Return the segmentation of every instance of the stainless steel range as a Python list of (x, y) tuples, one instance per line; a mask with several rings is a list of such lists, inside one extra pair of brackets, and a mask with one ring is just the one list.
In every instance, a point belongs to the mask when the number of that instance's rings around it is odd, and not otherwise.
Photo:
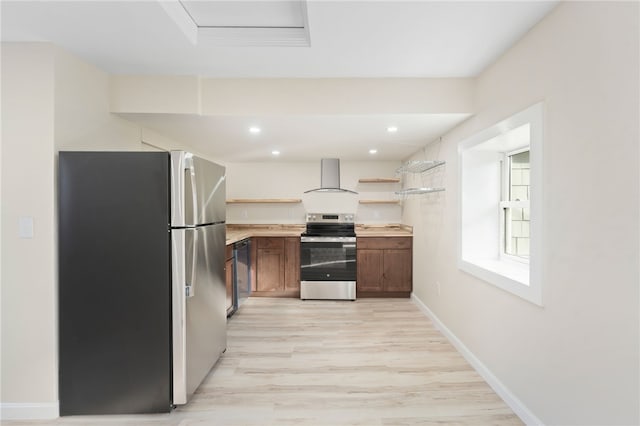
[(309, 213), (306, 219), (306, 231), (301, 234), (301, 254), (300, 258), (301, 270), (301, 287), (300, 296), (302, 300), (309, 299), (356, 300), (356, 239), (353, 214), (338, 213), (334, 214), (320, 213)]

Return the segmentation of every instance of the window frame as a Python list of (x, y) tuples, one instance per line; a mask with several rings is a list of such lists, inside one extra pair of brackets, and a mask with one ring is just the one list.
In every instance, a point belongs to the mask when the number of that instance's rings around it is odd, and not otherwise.
[[(459, 190), (458, 219), (458, 269), (483, 281), (539, 306), (543, 306), (542, 291), (543, 260), (542, 256), (543, 236), (543, 168), (544, 104), (540, 102), (493, 125), (460, 142), (458, 146), (458, 186)], [(503, 186), (504, 172), (500, 159), (506, 154), (528, 146), (530, 153), (530, 255), (528, 264), (501, 255), (503, 238), (498, 210), (503, 199)], [(509, 137), (508, 133), (521, 127), (529, 134), (528, 141)]]

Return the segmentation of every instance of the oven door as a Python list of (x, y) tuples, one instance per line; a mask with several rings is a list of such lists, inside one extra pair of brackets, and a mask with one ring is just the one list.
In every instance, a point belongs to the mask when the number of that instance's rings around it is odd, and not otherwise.
[(300, 258), (301, 272), (300, 281), (356, 281), (356, 237), (301, 237), (301, 253)]

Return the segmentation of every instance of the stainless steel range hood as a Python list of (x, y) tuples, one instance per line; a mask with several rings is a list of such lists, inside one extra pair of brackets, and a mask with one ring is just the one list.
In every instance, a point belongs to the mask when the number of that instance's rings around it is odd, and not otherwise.
[(347, 189), (340, 188), (340, 159), (330, 158), (327, 159), (321, 159), (321, 186), (322, 187), (305, 191), (305, 193), (316, 192), (339, 192), (356, 194), (358, 193)]

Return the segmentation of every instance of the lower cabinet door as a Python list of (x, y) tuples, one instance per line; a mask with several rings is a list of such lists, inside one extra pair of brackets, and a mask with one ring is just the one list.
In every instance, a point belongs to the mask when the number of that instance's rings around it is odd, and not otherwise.
[(411, 251), (404, 249), (386, 249), (384, 252), (384, 270), (383, 274), (384, 280), (384, 290), (391, 292), (395, 291), (402, 292), (412, 291), (412, 274)]
[(378, 292), (383, 290), (382, 282), (383, 272), (383, 250), (373, 249), (359, 249), (357, 252), (357, 275), (356, 294), (359, 292)]
[(258, 248), (257, 252), (256, 267), (257, 271), (256, 278), (256, 291), (284, 291), (284, 251), (280, 249), (262, 249)]

